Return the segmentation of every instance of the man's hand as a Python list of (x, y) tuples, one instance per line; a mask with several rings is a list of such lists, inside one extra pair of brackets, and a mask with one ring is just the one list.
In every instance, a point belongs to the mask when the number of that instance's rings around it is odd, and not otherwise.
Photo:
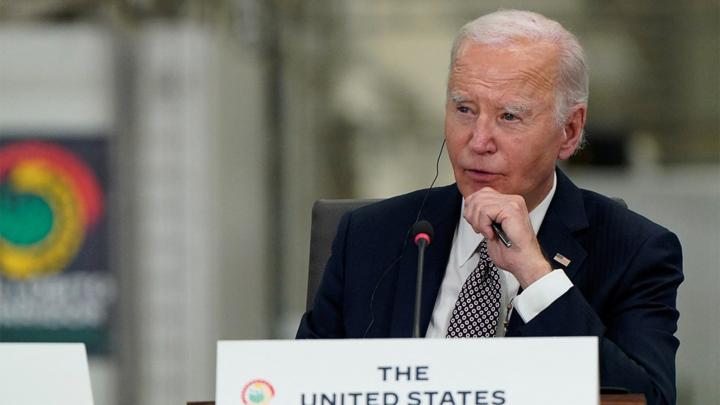
[[(487, 240), (488, 253), (496, 266), (513, 274), (524, 289), (545, 275), (551, 272), (552, 268), (543, 255), (533, 230), (525, 202), (521, 196), (502, 194), (491, 188), (487, 187), (472, 194), (465, 199), (464, 219), (471, 225), (474, 231), (485, 236)], [(490, 225), (493, 221), (501, 225), (508, 238), (513, 243), (509, 249), (501, 242)]]

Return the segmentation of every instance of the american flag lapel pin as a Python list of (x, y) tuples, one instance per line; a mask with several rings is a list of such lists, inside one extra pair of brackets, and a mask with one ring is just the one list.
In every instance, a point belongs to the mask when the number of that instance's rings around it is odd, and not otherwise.
[(559, 263), (566, 267), (570, 264), (571, 260), (563, 256), (562, 254), (558, 253), (554, 256), (554, 260)]

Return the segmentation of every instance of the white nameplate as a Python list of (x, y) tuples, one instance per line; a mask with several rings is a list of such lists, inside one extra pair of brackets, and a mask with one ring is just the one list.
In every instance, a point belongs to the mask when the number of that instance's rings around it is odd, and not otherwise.
[(92, 405), (93, 401), (85, 345), (80, 343), (0, 343), (0, 404), (27, 405)]
[(596, 337), (557, 338), (475, 339), (395, 339), (327, 340), (218, 341), (216, 405), (542, 405), (595, 405), (599, 404), (598, 342)]

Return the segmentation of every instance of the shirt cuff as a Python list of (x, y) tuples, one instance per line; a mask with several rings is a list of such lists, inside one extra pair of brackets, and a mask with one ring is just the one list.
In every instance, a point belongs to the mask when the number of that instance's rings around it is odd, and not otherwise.
[(557, 269), (544, 276), (526, 288), (515, 299), (514, 307), (525, 323), (529, 323), (532, 319), (549, 306), (572, 287), (572, 283), (563, 270)]

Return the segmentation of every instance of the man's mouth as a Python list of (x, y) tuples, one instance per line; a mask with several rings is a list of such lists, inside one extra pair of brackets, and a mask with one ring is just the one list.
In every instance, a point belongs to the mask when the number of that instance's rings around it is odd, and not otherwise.
[(479, 169), (466, 169), (467, 175), (473, 180), (482, 182), (490, 180), (498, 175), (497, 173), (485, 170)]
[(495, 173), (490, 171), (479, 169), (467, 169), (469, 172), (486, 175), (493, 175), (497, 173)]

